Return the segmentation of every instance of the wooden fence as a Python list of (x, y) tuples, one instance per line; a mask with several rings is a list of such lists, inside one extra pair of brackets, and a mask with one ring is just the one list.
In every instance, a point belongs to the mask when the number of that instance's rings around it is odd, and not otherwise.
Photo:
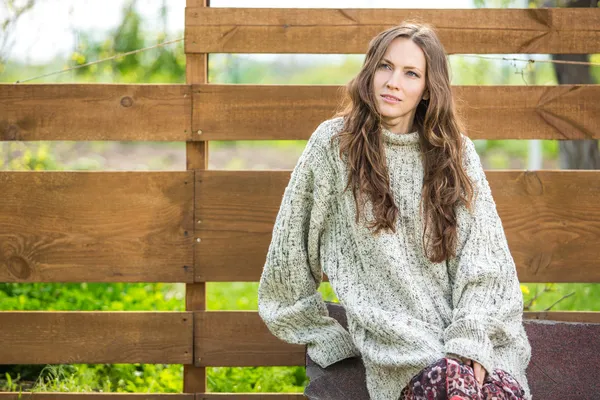
[[(66, 394), (36, 393), (34, 398), (187, 399), (303, 399), (302, 394), (250, 394), (206, 393), (206, 366), (304, 366), (304, 346), (285, 344), (271, 335), (255, 311), (206, 312), (206, 282), (258, 281), (265, 258), (273, 224), (290, 171), (229, 171), (207, 170), (209, 140), (307, 139), (319, 122), (331, 117), (336, 106), (338, 85), (224, 85), (207, 83), (208, 53), (364, 53), (370, 37), (408, 17), (419, 17), (436, 25), (448, 53), (600, 53), (600, 9), (478, 9), (470, 10), (284, 9), (217, 9), (207, 7), (206, 0), (187, 0), (185, 27), (186, 84), (0, 84), (0, 141), (71, 140), (186, 141), (187, 171), (164, 172), (85, 172), (63, 171), (0, 172), (0, 282), (186, 282), (186, 312), (0, 312), (0, 364), (101, 363), (184, 363), (184, 394)], [(521, 282), (600, 282), (600, 207), (600, 171), (509, 171), (487, 171)], [(600, 85), (560, 85), (556, 86), (454, 86), (457, 95), (465, 101), (458, 106), (469, 121), (471, 139), (600, 139)], [(600, 322), (600, 312), (525, 312), (525, 318)], [(18, 399), (18, 393), (0, 393), (0, 399)]]

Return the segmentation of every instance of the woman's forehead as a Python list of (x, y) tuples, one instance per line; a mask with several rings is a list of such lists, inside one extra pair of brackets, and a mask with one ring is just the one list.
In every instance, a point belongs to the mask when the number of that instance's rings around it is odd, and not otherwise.
[(415, 43), (412, 40), (404, 38), (398, 38), (391, 42), (383, 56), (382, 59), (386, 60), (395, 66), (401, 68), (409, 68), (413, 67), (421, 69), (426, 65), (426, 60), (422, 49)]

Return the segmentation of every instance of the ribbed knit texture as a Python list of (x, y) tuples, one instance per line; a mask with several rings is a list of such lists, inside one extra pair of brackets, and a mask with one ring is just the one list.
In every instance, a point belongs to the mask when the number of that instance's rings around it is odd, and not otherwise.
[[(399, 209), (396, 233), (382, 232), (376, 236), (369, 231), (363, 218), (355, 222), (356, 207), (351, 189), (345, 192), (347, 166), (339, 157), (339, 141), (330, 142), (331, 137), (342, 129), (343, 118), (339, 117), (323, 122), (311, 136), (291, 175), (275, 223), (258, 291), (258, 311), (269, 330), (285, 342), (307, 345), (307, 353), (322, 368), (351, 356), (361, 356), (366, 367), (367, 387), (372, 400), (396, 400), (409, 380), (423, 368), (445, 356), (458, 355), (477, 361), (488, 371), (499, 368), (512, 374), (526, 391), (526, 399), (532, 399), (525, 372), (530, 359), (531, 347), (522, 323), (523, 301), (516, 270), (486, 177), (472, 141), (465, 135), (465, 167), (474, 184), (477, 197), (472, 215), (463, 205), (457, 207), (458, 231), (457, 257), (441, 263), (433, 263), (425, 257), (422, 245), (423, 225), (419, 211), (419, 201), (422, 190), (423, 170), (419, 148), (419, 133), (395, 134), (384, 128), (382, 137), (394, 199)], [(348, 331), (330, 316), (318, 288), (324, 271), (348, 317)], [(366, 214), (369, 222), (373, 218), (371, 201), (367, 201)]]

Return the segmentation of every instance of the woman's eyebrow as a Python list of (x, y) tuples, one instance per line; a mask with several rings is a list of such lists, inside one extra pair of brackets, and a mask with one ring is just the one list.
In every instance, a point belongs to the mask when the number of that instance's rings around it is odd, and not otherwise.
[[(420, 69), (414, 66), (405, 66), (404, 69), (415, 69), (419, 71), (421, 71)], [(385, 58), (382, 59), (382, 60), (392, 65), (394, 65), (394, 63), (389, 60)]]

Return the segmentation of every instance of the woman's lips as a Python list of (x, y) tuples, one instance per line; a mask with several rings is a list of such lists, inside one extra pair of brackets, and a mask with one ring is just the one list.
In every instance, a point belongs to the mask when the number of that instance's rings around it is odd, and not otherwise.
[(385, 101), (391, 104), (395, 104), (400, 102), (401, 101), (397, 98), (393, 96), (389, 95), (381, 95), (381, 96), (384, 100)]

